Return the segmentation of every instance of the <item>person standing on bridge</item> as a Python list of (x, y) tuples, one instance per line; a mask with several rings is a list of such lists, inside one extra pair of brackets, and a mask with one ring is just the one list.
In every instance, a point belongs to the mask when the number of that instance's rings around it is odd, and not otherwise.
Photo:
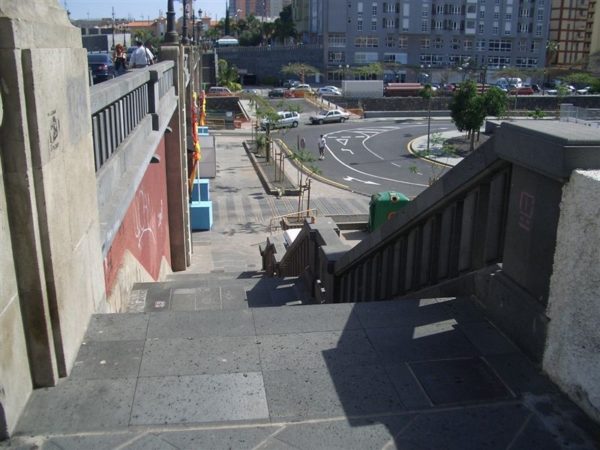
[(325, 148), (326, 142), (324, 137), (321, 133), (318, 145), (319, 153), (319, 160), (324, 160), (325, 158)]

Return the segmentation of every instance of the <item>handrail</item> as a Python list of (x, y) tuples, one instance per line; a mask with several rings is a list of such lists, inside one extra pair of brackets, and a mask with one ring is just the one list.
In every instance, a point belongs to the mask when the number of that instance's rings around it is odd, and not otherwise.
[(291, 217), (295, 216), (299, 218), (305, 213), (306, 213), (306, 217), (309, 217), (309, 212), (314, 212), (314, 216), (315, 218), (318, 214), (318, 210), (314, 208), (299, 211), (285, 214), (277, 216), (275, 216), (270, 219), (269, 226), (269, 232), (272, 233), (273, 229), (273, 221), (275, 220), (279, 220), (283, 219), (287, 217)]

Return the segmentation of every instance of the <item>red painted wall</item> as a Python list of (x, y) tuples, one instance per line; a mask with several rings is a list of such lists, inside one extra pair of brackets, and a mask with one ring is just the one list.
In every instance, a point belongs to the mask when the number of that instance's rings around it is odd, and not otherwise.
[(165, 143), (164, 138), (160, 142), (155, 153), (161, 158), (159, 163), (149, 164), (146, 172), (139, 186), (107, 255), (104, 261), (106, 292), (110, 295), (118, 273), (123, 264), (123, 258), (126, 251), (131, 253), (156, 281), (158, 277), (162, 258), (166, 259), (171, 265), (166, 184)]

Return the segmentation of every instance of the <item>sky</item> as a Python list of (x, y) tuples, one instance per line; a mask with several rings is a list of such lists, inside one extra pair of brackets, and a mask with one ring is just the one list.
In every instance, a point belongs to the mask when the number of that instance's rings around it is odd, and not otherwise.
[[(168, 0), (59, 0), (60, 4), (71, 12), (71, 19), (75, 20), (80, 19), (84, 19), (107, 18), (112, 16), (112, 9), (114, 6), (115, 18), (129, 18), (137, 20), (145, 19), (143, 20), (153, 19), (159, 16), (159, 11), (163, 11), (163, 16), (166, 16)], [(193, 0), (193, 6), (196, 16), (198, 13), (198, 9), (202, 9), (204, 15), (208, 15), (214, 19), (216, 18), (220, 19), (225, 16), (226, 0)], [(182, 14), (182, 2), (175, 0), (174, 5), (177, 17)]]

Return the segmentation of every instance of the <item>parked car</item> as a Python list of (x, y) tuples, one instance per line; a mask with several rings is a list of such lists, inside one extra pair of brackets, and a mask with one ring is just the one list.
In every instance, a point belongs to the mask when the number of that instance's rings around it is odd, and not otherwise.
[(214, 86), (209, 88), (207, 95), (212, 96), (231, 96), (233, 95), (231, 91), (228, 88), (220, 86)]
[(522, 86), (520, 87), (512, 87), (509, 92), (509, 95), (533, 95), (534, 91), (531, 86)]
[(321, 95), (325, 95), (342, 96), (342, 93), (337, 87), (333, 86), (325, 86), (317, 89), (317, 94)]
[(285, 96), (285, 94), (286, 90), (281, 88), (274, 88), (268, 92), (268, 97), (271, 98), (281, 98)]
[(111, 54), (107, 53), (88, 53), (88, 67), (91, 73), (93, 84), (96, 84), (116, 77), (114, 65)]
[(589, 94), (590, 88), (590, 86), (587, 86), (576, 90), (576, 93), (579, 95), (585, 95)]
[(289, 97), (295, 97), (293, 98), (303, 97), (307, 94), (309, 93), (313, 93), (313, 91), (310, 85), (306, 84), (298, 84), (298, 85), (290, 89), (289, 90)]
[(321, 124), (325, 123), (338, 122), (342, 123), (349, 119), (349, 113), (336, 109), (335, 110), (325, 111), (326, 110), (321, 111), (317, 114), (310, 116), (309, 120), (313, 124)]
[(294, 111), (278, 111), (277, 113), (278, 119), (273, 121), (269, 120), (268, 118), (264, 118), (261, 122), (261, 129), (266, 130), (268, 123), (271, 129), (280, 128), (294, 128), (298, 126), (300, 118), (299, 113)]
[(287, 80), (283, 83), (283, 87), (289, 89), (297, 86), (301, 83), (297, 80)]

